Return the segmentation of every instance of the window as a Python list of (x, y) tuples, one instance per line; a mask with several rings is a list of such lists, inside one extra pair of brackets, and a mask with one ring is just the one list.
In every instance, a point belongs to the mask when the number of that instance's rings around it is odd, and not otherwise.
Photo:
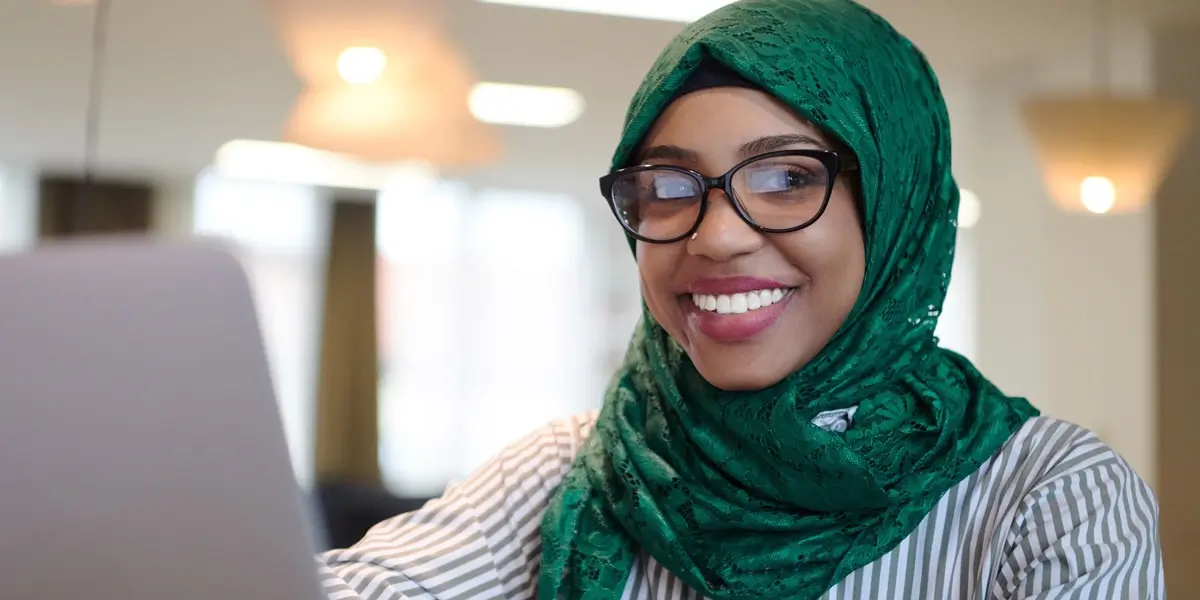
[(324, 259), (328, 217), (327, 206), (311, 186), (233, 179), (209, 173), (201, 176), (196, 189), (194, 212), (194, 229), (197, 234), (225, 238), (236, 244), (239, 256), (250, 280), (294, 469), (298, 480), (307, 487), (312, 481), (313, 420), (317, 366), (319, 358), (319, 311), (323, 289)]
[(380, 463), (385, 482), (393, 489), (419, 495), (435, 495), (459, 469), (461, 429), (459, 419), (466, 417), (461, 401), (462, 307), (469, 304), (460, 268), (460, 241), (463, 206), (468, 195), (466, 188), (415, 176), (380, 193), (377, 238), (380, 253), (379, 302), (380, 378)]
[[(435, 494), (514, 440), (550, 420), (598, 405), (608, 373), (599, 307), (586, 255), (583, 211), (574, 199), (557, 195), (497, 190), (475, 191), (466, 186), (410, 172), (382, 191), (378, 202), (380, 386), (380, 462), (386, 485), (403, 494)], [(296, 475), (304, 486), (312, 483), (313, 430), (328, 207), (314, 186), (234, 178), (208, 173), (198, 180), (193, 221), (196, 234), (218, 236), (235, 242), (253, 289)]]
[(34, 244), (37, 234), (37, 181), (31, 172), (13, 168), (0, 167), (0, 253), (25, 250)]
[(415, 495), (437, 494), (450, 480), (461, 477), (516, 439), (548, 421), (600, 403), (600, 395), (595, 383), (603, 354), (592, 329), (599, 307), (593, 306), (584, 249), (584, 217), (577, 201), (565, 196), (498, 190), (472, 191), (461, 185), (416, 180), (385, 190), (380, 199), (379, 239), (381, 268), (381, 465), (388, 486), (400, 493)]
[(474, 341), (470, 346), (466, 395), (472, 417), (465, 424), (462, 441), (465, 465), (480, 464), (516, 438), (557, 417), (563, 417), (579, 410), (590, 381), (588, 370), (598, 367), (586, 323), (599, 315), (589, 302), (584, 255), (584, 223), (580, 209), (570, 197), (503, 191), (484, 191), (476, 197), (467, 223), (465, 278), (474, 290), (468, 296), (477, 299), (463, 314)]

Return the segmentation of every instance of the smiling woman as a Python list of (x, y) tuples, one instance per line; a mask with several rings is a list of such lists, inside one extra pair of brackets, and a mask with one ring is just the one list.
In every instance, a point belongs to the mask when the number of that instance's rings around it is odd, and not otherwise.
[(936, 78), (920, 52), (881, 18), (850, 0), (740, 0), (689, 25), (661, 54), (632, 100), (611, 168), (599, 185), (636, 256), (645, 309), (626, 356), (606, 394), (602, 411), (549, 425), (509, 448), (440, 500), (380, 525), (355, 547), (325, 555), (325, 581), (332, 598), (369, 598), (716, 599), (1161, 598), (1164, 594), (1154, 497), (1125, 461), (1090, 433), (1074, 425), (1041, 416), (1026, 400), (1004, 395), (963, 356), (938, 346), (935, 334), (954, 260), (959, 192), (950, 164), (949, 117)]
[[(850, 155), (831, 151), (826, 136), (781, 103), (728, 69), (707, 65), (690, 78), (647, 135), (635, 167), (617, 170), (606, 178), (606, 189), (620, 221), (639, 243), (637, 257), (646, 303), (655, 320), (681, 345), (704, 378), (721, 389), (760, 389), (775, 383), (810, 360), (823, 347), (848, 314), (858, 296), (864, 272), (863, 237), (853, 189), (844, 175), (855, 166)], [(710, 180), (699, 173), (725, 173)], [(703, 130), (693, 124), (710, 123)]]

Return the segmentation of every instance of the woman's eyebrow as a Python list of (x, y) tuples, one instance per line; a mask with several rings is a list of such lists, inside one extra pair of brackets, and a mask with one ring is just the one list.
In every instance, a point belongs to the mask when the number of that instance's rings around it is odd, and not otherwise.
[(790, 146), (803, 145), (823, 150), (828, 150), (827, 145), (813, 136), (802, 134), (785, 134), (759, 137), (744, 144), (739, 148), (739, 153), (745, 157), (749, 157), (785, 148)]
[(698, 154), (696, 151), (673, 145), (657, 145), (645, 148), (638, 154), (635, 163), (640, 164), (652, 159), (662, 159), (694, 162), (698, 160)]
[[(827, 145), (816, 138), (805, 134), (783, 134), (760, 137), (745, 143), (739, 147), (739, 154), (748, 157), (796, 145), (810, 146), (818, 149), (827, 150)], [(634, 164), (640, 164), (653, 159), (697, 162), (699, 158), (697, 151), (674, 145), (656, 145), (645, 148), (638, 153)]]

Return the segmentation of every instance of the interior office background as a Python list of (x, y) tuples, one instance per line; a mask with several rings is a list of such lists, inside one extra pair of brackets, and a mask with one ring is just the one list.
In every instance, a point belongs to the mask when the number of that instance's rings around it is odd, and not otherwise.
[[(96, 150), (100, 179), (148, 189), (147, 230), (167, 236), (215, 235), (235, 242), (252, 283), (297, 478), (314, 486), (322, 358), (338, 207), (367, 207), (371, 215), (377, 371), (378, 469), (383, 485), (400, 496), (431, 496), (506, 445), (548, 420), (597, 407), (641, 311), (636, 274), (627, 244), (595, 187), (620, 130), (625, 104), (661, 47), (683, 22), (521, 7), (473, 0), (410, 4), (439, 7), (439, 30), (457, 47), (477, 80), (574, 89), (584, 102), (578, 118), (557, 128), (496, 123), (503, 149), (497, 160), (479, 168), (461, 169), (414, 164), (383, 168), (349, 158), (303, 165), (236, 140), (275, 141), (304, 86), (272, 12), (249, 0), (113, 0)], [(1046, 413), (1086, 425), (1125, 456), (1159, 494), (1172, 593), (1200, 588), (1185, 566), (1200, 558), (1200, 519), (1187, 507), (1200, 496), (1194, 465), (1200, 450), (1186, 429), (1197, 417), (1200, 274), (1200, 204), (1200, 133), (1193, 132), (1152, 205), (1132, 215), (1067, 214), (1055, 208), (1044, 189), (1036, 153), (1019, 117), (1022, 99), (1046, 92), (1087, 92), (1108, 83), (1124, 92), (1169, 95), (1200, 107), (1200, 6), (1186, 0), (1114, 1), (1105, 61), (1096, 62), (1096, 2), (914, 0), (902, 3), (867, 2), (914, 39), (937, 67), (952, 116), (955, 175), (968, 196), (949, 296), (938, 332), (943, 344), (972, 358), (1005, 392), (1027, 396)], [(45, 209), (55, 181), (79, 179), (87, 103), (94, 6), (36, 0), (0, 2), (0, 249), (17, 253), (50, 235)], [(378, 7), (368, 0), (349, 12), (367, 15)]]

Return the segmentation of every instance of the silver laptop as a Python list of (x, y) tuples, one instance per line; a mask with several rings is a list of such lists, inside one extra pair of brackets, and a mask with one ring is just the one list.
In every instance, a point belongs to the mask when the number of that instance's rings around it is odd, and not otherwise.
[(307, 507), (293, 476), (248, 284), (237, 260), (214, 244), (112, 240), (69, 243), (0, 259), (0, 597), (9, 600), (84, 598), (92, 600), (209, 600), (234, 598), (316, 600), (323, 597), (318, 584)]

